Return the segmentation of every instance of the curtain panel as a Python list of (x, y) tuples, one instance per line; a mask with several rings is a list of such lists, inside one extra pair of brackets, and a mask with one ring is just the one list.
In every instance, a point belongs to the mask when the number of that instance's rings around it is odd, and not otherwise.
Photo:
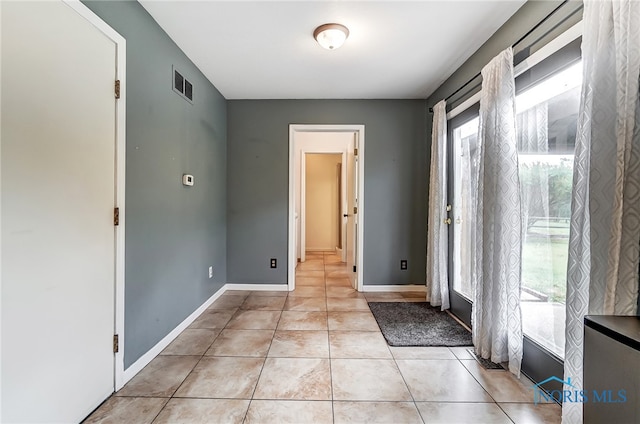
[(509, 362), (509, 370), (519, 377), (522, 355), (522, 321), (520, 305), (522, 235), (521, 206), (516, 128), (515, 89), (512, 48), (507, 48), (482, 69), (482, 85), (480, 101), (480, 114), (477, 177), (477, 201), (474, 209), (476, 213), (475, 228), (475, 250), (472, 261), (475, 268), (472, 313), (473, 342), (478, 355), (494, 362)]
[[(583, 390), (583, 368), (584, 314), (601, 314), (632, 315), (637, 312), (638, 286), (638, 269), (640, 253), (640, 119), (639, 94), (640, 62), (640, 2), (629, 0), (618, 1), (606, 0), (593, 1), (587, 0), (584, 7), (583, 28), (583, 82), (577, 130), (567, 280), (565, 371), (565, 381), (570, 378), (574, 387), (565, 386), (565, 390)], [(563, 423), (582, 423), (583, 404), (566, 402), (563, 405)]]
[(447, 138), (446, 103), (443, 99), (433, 107), (433, 121), (428, 208), (427, 263), (426, 275), (427, 293), (427, 300), (434, 306), (441, 306), (441, 310), (449, 309), (448, 266), (448, 225), (444, 222), (446, 218), (447, 192), (447, 173), (446, 160)]
[[(523, 238), (526, 239), (528, 226), (538, 223), (536, 218), (549, 218), (549, 176), (546, 168), (534, 162), (525, 161), (519, 163), (521, 192), (523, 231)], [(548, 154), (548, 104), (544, 102), (517, 114), (516, 119), (518, 152), (525, 155)]]

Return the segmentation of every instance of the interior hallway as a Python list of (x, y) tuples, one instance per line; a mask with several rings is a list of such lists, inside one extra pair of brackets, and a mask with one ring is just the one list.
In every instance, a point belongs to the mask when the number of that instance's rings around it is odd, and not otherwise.
[(533, 404), (532, 383), (523, 376), (520, 381), (506, 371), (483, 370), (465, 348), (427, 347), (388, 347), (366, 301), (424, 301), (424, 293), (359, 293), (350, 287), (346, 267), (334, 253), (312, 253), (296, 270), (296, 288), (294, 292), (229, 291), (222, 296), (157, 357), (121, 390), (109, 399), (84, 422), (91, 423), (436, 423), (560, 423), (561, 410), (557, 404)]

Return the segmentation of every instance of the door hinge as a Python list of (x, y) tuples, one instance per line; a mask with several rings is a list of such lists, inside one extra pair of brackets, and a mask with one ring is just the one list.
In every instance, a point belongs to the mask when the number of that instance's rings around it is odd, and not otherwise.
[(357, 272), (357, 268), (355, 264), (353, 267), (353, 271), (354, 273)]
[(119, 209), (120, 208), (116, 207), (114, 209), (114, 226), (118, 226), (119, 224), (120, 219), (119, 218)]
[(358, 148), (355, 148), (354, 151), (354, 156), (358, 156)]
[(354, 206), (353, 211), (354, 214), (357, 214), (357, 208), (358, 207)]
[(119, 351), (119, 337), (117, 334), (113, 336), (113, 353), (118, 353)]
[(120, 99), (121, 95), (121, 84), (120, 80), (116, 80), (115, 83), (115, 97), (116, 99)]

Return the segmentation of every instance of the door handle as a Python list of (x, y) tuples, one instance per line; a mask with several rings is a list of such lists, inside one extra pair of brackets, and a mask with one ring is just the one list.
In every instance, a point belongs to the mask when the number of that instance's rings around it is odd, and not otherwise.
[(343, 217), (347, 217), (350, 215), (346, 214), (343, 214)]

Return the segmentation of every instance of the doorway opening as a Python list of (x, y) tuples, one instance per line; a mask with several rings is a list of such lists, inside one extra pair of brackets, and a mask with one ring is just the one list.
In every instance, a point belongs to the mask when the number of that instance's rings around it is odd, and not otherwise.
[(349, 276), (352, 288), (362, 292), (362, 258), (361, 249), (363, 237), (363, 227), (362, 198), (363, 189), (364, 125), (290, 125), (289, 191), (288, 290), (295, 290), (296, 266), (306, 261), (307, 250), (317, 252), (333, 252), (338, 255), (350, 271)]
[(301, 246), (301, 255), (297, 258), (303, 263), (302, 256), (306, 259), (307, 252), (332, 252), (337, 254), (345, 261), (342, 236), (347, 234), (342, 230), (343, 222), (343, 202), (342, 195), (346, 190), (346, 182), (342, 174), (344, 154), (334, 153), (305, 153), (304, 158), (304, 175), (301, 174), (301, 187), (305, 188), (301, 191), (304, 202), (301, 198), (301, 208), (305, 212), (300, 214), (301, 224), (301, 239), (305, 239)]

